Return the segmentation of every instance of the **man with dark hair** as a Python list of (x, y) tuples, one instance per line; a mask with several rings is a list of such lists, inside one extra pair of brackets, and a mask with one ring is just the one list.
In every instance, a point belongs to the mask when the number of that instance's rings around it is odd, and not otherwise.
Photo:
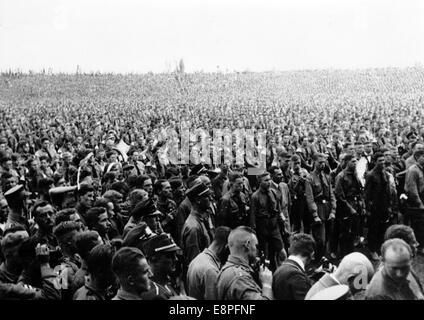
[(87, 265), (89, 281), (85, 282), (84, 286), (78, 289), (73, 296), (73, 300), (109, 300), (111, 296), (110, 292), (112, 288), (116, 283), (116, 279), (112, 269), (112, 260), (114, 253), (114, 249), (111, 245), (99, 244), (92, 249), (88, 256)]
[[(314, 155), (314, 169), (310, 175), (310, 180), (306, 182), (311, 185), (306, 190), (306, 197), (310, 214), (311, 214), (312, 232), (316, 245), (316, 253), (315, 258), (318, 262), (325, 255), (327, 242), (332, 238), (332, 229), (336, 211), (336, 201), (331, 183), (331, 179), (329, 175), (325, 174), (324, 171), (326, 164), (326, 158), (324, 154), (318, 153)], [(332, 258), (335, 258), (335, 248), (331, 248)]]
[(99, 244), (104, 244), (100, 236), (97, 231), (83, 231), (75, 236), (74, 242), (76, 251), (79, 256), (81, 261), (81, 265), (75, 274), (73, 281), (71, 285), (71, 291), (73, 292), (85, 285), (85, 277), (88, 276), (88, 271), (87, 262), (90, 252), (95, 246)]
[(381, 269), (377, 271), (366, 290), (366, 299), (371, 300), (424, 300), (424, 295), (422, 287), (415, 277), (411, 277), (412, 250), (406, 242), (400, 239), (389, 239), (382, 245), (381, 250), (382, 261), (383, 265)]
[(250, 222), (248, 202), (244, 193), (242, 192), (243, 188), (243, 176), (238, 173), (233, 173), (229, 175), (230, 191), (225, 194), (222, 198), (219, 206), (220, 210), (217, 219), (219, 223), (216, 224), (226, 226), (232, 229), (243, 225), (247, 226)]
[(367, 174), (364, 191), (366, 208), (369, 213), (368, 222), (368, 245), (371, 252), (371, 258), (374, 260), (378, 260), (378, 251), (383, 241), (385, 231), (392, 222), (394, 214), (394, 210), (392, 200), (392, 192), (390, 186), (389, 176), (385, 168), (385, 159), (384, 154), (380, 152), (376, 152), (374, 155), (375, 163), (373, 170)]
[(153, 195), (153, 185), (151, 177), (147, 175), (143, 175), (136, 178), (135, 187), (138, 188), (143, 189), (148, 193), (149, 197), (152, 197)]
[(228, 237), (231, 231), (230, 227), (221, 226), (216, 229), (213, 241), (209, 247), (205, 249), (193, 259), (188, 268), (187, 277), (187, 291), (188, 295), (198, 300), (212, 300), (216, 299), (217, 279), (221, 266), (225, 264), (229, 254), (228, 245)]
[(56, 213), (52, 205), (44, 201), (40, 201), (33, 206), (32, 212), (37, 228), (33, 236), (37, 241), (38, 243), (47, 244), (51, 250), (56, 250), (58, 245), (57, 239), (54, 237), (53, 230), (55, 219), (55, 215)]
[(171, 186), (173, 195), (172, 198), (175, 203), (176, 203), (176, 208), (177, 206), (177, 209), (184, 199), (185, 195), (185, 191), (186, 189), (185, 187), (182, 179), (174, 177), (169, 180), (169, 182)]
[(176, 222), (177, 208), (176, 204), (172, 199), (172, 189), (170, 184), (167, 180), (163, 179), (158, 179), (155, 183), (154, 187), (155, 193), (158, 197), (158, 200), (156, 204), (158, 209), (163, 215), (161, 220), (161, 224), (164, 232), (171, 234), (172, 238), (177, 238)]
[(141, 300), (141, 295), (145, 292), (149, 291), (151, 284), (149, 278), (152, 274), (150, 268), (144, 255), (138, 248), (124, 247), (117, 251), (114, 255), (112, 261), (112, 269), (119, 281), (120, 287), (116, 296), (111, 300)]
[(407, 204), (407, 214), (410, 219), (412, 227), (419, 243), (418, 254), (424, 254), (424, 150), (417, 150), (414, 154), (417, 163), (413, 165), (407, 170), (405, 184), (405, 191), (408, 197)]
[(177, 295), (179, 283), (175, 282), (173, 277), (177, 267), (177, 252), (181, 250), (175, 243), (171, 237), (165, 233), (154, 236), (147, 240), (143, 245), (143, 251), (145, 254), (153, 275), (150, 277), (151, 283), (151, 290), (142, 294), (142, 300), (162, 299), (166, 300), (173, 296)]
[(216, 285), (217, 289), (216, 300), (271, 300), (273, 296), (272, 287), (272, 272), (265, 266), (260, 266), (259, 275), (260, 285), (255, 280), (254, 271), (251, 266), (255, 263), (258, 256), (257, 248), (258, 242), (254, 230), (249, 227), (241, 226), (231, 231), (228, 237), (228, 243), (230, 254), (226, 263), (219, 272)]
[(94, 189), (92, 186), (86, 184), (82, 184), (77, 192), (78, 194), (78, 202), (76, 206), (76, 209), (80, 215), (83, 219), (85, 224), (86, 214), (89, 209), (93, 206), (95, 200), (95, 196)]
[(280, 263), (279, 258), (279, 254), (283, 247), (283, 243), (280, 230), (278, 223), (278, 219), (280, 214), (280, 204), (276, 192), (270, 187), (271, 181), (271, 175), (267, 172), (259, 176), (260, 187), (252, 196), (251, 203), (251, 210), (250, 225), (256, 232), (259, 243), (259, 248), (265, 258), (271, 261), (271, 270), (275, 270), (276, 266)]
[(210, 245), (213, 237), (209, 229), (208, 218), (208, 211), (210, 204), (210, 189), (202, 183), (197, 184), (187, 191), (187, 196), (189, 197), (192, 207), (190, 214), (185, 223), (182, 230), (181, 239), (182, 248), (184, 253), (185, 262), (186, 266), (202, 251)]
[(355, 243), (359, 243), (359, 238), (362, 234), (363, 214), (364, 203), (362, 197), (362, 186), (356, 174), (356, 169), (357, 159), (351, 155), (346, 155), (344, 159), (346, 165), (345, 169), (337, 175), (335, 185), (336, 207), (336, 217), (333, 235), (333, 250), (336, 251), (339, 243), (340, 247), (341, 256), (343, 256), (354, 251)]
[(273, 286), (274, 298), (278, 300), (304, 300), (307, 293), (311, 287), (311, 282), (306, 274), (306, 269), (308, 265), (314, 258), (315, 246), (315, 242), (310, 234), (298, 233), (292, 236), (291, 243), (289, 250), (289, 256), (275, 272), (273, 276)]
[(111, 225), (106, 209), (102, 207), (93, 207), (87, 211), (86, 218), (86, 223), (89, 230), (94, 230), (98, 232), (102, 239), (105, 244), (108, 244), (109, 242), (108, 232), (111, 226)]

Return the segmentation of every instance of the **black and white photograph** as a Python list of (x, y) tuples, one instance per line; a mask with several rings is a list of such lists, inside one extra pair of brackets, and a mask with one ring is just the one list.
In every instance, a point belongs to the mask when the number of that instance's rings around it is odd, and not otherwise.
[(418, 0), (81, 0), (0, 0), (0, 300), (98, 300), (149, 300), (151, 309), (167, 319), (260, 317), (267, 305), (282, 306), (270, 300), (424, 300), (424, 1)]

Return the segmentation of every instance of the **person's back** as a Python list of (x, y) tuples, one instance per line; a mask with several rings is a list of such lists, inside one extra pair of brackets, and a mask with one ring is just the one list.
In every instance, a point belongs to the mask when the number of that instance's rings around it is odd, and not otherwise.
[(193, 259), (188, 268), (187, 275), (187, 291), (190, 296), (199, 300), (211, 300), (216, 299), (217, 279), (221, 265), (221, 259), (228, 254), (226, 249), (228, 237), (231, 229), (222, 225), (216, 229), (214, 241), (212, 243), (209, 247), (205, 249)]
[(291, 245), (289, 249), (290, 255), (274, 273), (272, 286), (275, 299), (280, 300), (304, 300), (307, 293), (311, 287), (311, 282), (305, 273), (305, 269), (307, 265), (312, 259), (314, 253), (315, 243), (311, 235), (298, 233), (294, 235), (291, 240)]
[(253, 275), (254, 273), (250, 265), (257, 257), (257, 251), (256, 247), (258, 243), (257, 239), (252, 229), (243, 226), (235, 229), (231, 232), (228, 241), (230, 251), (230, 255), (226, 263), (218, 275), (217, 284), (217, 300), (257, 300), (272, 299), (272, 291), (271, 287), (272, 279), (272, 273), (265, 267), (260, 270), (259, 275), (259, 279), (262, 284), (262, 289), (254, 279)]

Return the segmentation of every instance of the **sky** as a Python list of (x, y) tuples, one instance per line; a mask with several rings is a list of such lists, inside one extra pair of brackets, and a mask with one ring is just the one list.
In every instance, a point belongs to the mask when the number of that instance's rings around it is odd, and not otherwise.
[(405, 67), (424, 63), (424, 1), (418, 0), (228, 0), (68, 0), (0, 0), (0, 70), (16, 69), (37, 71), (50, 69), (54, 72), (75, 72), (78, 66), (82, 72), (107, 72), (126, 73), (165, 72), (172, 71), (179, 60), (183, 58), (186, 72), (273, 71), (332, 68), (352, 69), (376, 67)]

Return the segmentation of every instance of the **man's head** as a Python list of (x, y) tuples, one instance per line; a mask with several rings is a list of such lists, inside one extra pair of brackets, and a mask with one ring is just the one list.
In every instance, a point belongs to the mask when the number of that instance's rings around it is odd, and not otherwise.
[(289, 168), (290, 164), (290, 156), (287, 152), (283, 151), (284, 152), (280, 152), (279, 157), (279, 163), (282, 170), (287, 170)]
[(292, 236), (290, 240), (289, 254), (300, 258), (305, 262), (305, 266), (314, 259), (315, 247), (316, 245), (314, 240), (311, 235), (303, 233), (297, 233)]
[(326, 165), (326, 157), (325, 155), (321, 153), (318, 153), (314, 155), (314, 159), (315, 167), (318, 172), (320, 172), (324, 170)]
[(397, 282), (402, 282), (406, 281), (411, 269), (412, 257), (413, 256), (412, 251), (408, 244), (404, 241), (400, 239), (394, 238), (396, 239), (391, 239), (384, 242), (381, 248), (381, 252), (383, 265), (384, 270), (390, 278)]
[(280, 168), (276, 166), (272, 166), (269, 170), (269, 171), (271, 175), (272, 181), (278, 184), (282, 181), (283, 177), (283, 174), (281, 169)]
[(95, 282), (100, 289), (105, 289), (112, 285), (116, 283), (116, 277), (112, 270), (112, 259), (114, 255), (115, 251), (111, 245), (105, 244), (99, 244), (90, 250), (87, 260), (87, 267), (88, 271), (93, 282)]
[(237, 194), (241, 192), (243, 189), (243, 176), (239, 173), (233, 173), (229, 175), (229, 181), (231, 188), (232, 191)]
[(344, 158), (344, 162), (346, 166), (346, 170), (347, 169), (350, 171), (354, 171), (356, 170), (357, 160), (355, 156), (348, 154), (346, 154)]
[(175, 178), (171, 178), (169, 181), (172, 189), (173, 197), (173, 198), (177, 199), (182, 198), (185, 194), (186, 189), (182, 180), (183, 179)]
[(417, 252), (417, 249), (419, 244), (416, 239), (415, 234), (412, 228), (408, 226), (401, 224), (396, 224), (387, 228), (384, 238), (385, 241), (391, 239), (397, 238), (402, 240), (406, 242), (410, 247), (412, 252), (412, 255), (415, 256)]
[(366, 288), (367, 285), (373, 276), (374, 274), (374, 269), (372, 264), (366, 256), (359, 252), (355, 252), (347, 255), (343, 258), (334, 274), (337, 280), (342, 284), (348, 285), (352, 293), (353, 294)]
[(291, 165), (294, 172), (299, 173), (301, 168), (301, 160), (299, 156), (297, 155), (293, 155), (291, 158)]
[(86, 214), (86, 219), (87, 227), (91, 230), (96, 230), (103, 238), (107, 234), (111, 226), (111, 223), (108, 216), (107, 210), (103, 207), (94, 207), (90, 209), (89, 209)]
[(171, 236), (165, 233), (163, 233), (149, 239), (143, 246), (143, 251), (146, 255), (148, 262), (152, 269), (153, 274), (160, 277), (165, 276), (170, 276), (176, 269), (177, 256), (177, 252), (181, 250), (175, 243)]
[(6, 265), (14, 269), (20, 269), (23, 267), (22, 263), (23, 263), (21, 258), (19, 254), (19, 248), (25, 239), (29, 238), (29, 234), (23, 227), (19, 226), (15, 226), (6, 230), (2, 239), (1, 240), (1, 249), (3, 254), (6, 261)]
[(420, 166), (424, 166), (424, 150), (418, 150), (416, 151), (415, 151), (413, 155), (417, 162)]
[(258, 254), (257, 249), (258, 241), (256, 236), (254, 230), (249, 227), (244, 226), (240, 226), (231, 231), (228, 237), (228, 243), (230, 254), (233, 256), (238, 256), (243, 258), (250, 263), (254, 263)]
[(206, 212), (206, 211), (210, 206), (210, 189), (202, 182), (195, 185), (187, 191), (187, 195), (189, 199), (193, 206), (200, 210), (202, 212)]
[(1, 183), (3, 192), (5, 192), (10, 189), (14, 187), (18, 184), (18, 178), (11, 173), (9, 172), (4, 172), (1, 176)]
[(9, 155), (8, 155), (0, 159), (1, 167), (6, 171), (8, 171), (12, 169), (13, 167), (12, 159), (11, 159)]
[(371, 154), (373, 151), (372, 147), (372, 143), (371, 141), (367, 141), (364, 145), (364, 150), (366, 154)]
[(271, 174), (268, 172), (266, 172), (258, 176), (260, 185), (260, 188), (264, 191), (270, 190), (269, 189), (271, 185)]
[(32, 211), (33, 213), (34, 220), (37, 224), (41, 231), (48, 233), (52, 232), (54, 224), (55, 214), (55, 210), (52, 205), (51, 206), (48, 202), (42, 201), (43, 202), (36, 203), (34, 206)]
[(167, 199), (172, 199), (173, 193), (172, 195), (172, 190), (171, 185), (167, 180), (163, 179), (160, 179), (155, 182), (154, 187), (155, 194), (157, 194), (160, 198)]
[(50, 164), (49, 160), (47, 156), (42, 156), (39, 158), (40, 164), (40, 168), (43, 170), (47, 169), (50, 165)]
[(49, 138), (45, 137), (44, 136), (41, 140), (42, 147), (44, 150), (48, 150), (50, 143), (50, 142)]
[(79, 202), (83, 207), (87, 208), (87, 209), (92, 207), (95, 200), (94, 188), (91, 186), (86, 184), (82, 184), (79, 190), (78, 189)]
[(150, 268), (144, 255), (139, 249), (130, 247), (123, 247), (114, 254), (112, 261), (112, 269), (118, 279), (122, 289), (129, 292), (139, 295), (146, 291), (150, 290), (150, 282), (149, 278), (152, 274), (151, 273)]
[(77, 254), (79, 255), (82, 260), (86, 262), (89, 256), (91, 249), (100, 244), (103, 244), (103, 241), (98, 232), (96, 231), (90, 230), (92, 231), (85, 231), (78, 233), (75, 237), (75, 246)]
[(131, 216), (137, 221), (141, 220), (145, 222), (151, 230), (155, 233), (162, 233), (161, 220), (162, 214), (157, 208), (153, 200), (149, 198), (138, 203), (132, 211)]
[(76, 252), (75, 241), (75, 237), (80, 231), (80, 226), (77, 222), (69, 221), (63, 221), (56, 226), (53, 230), (53, 233), (57, 240), (59, 245), (64, 253), (64, 254), (72, 257)]
[(220, 260), (222, 265), (224, 265), (230, 253), (228, 243), (228, 239), (231, 232), (231, 228), (224, 226), (220, 226), (215, 229), (214, 239), (211, 245), (211, 246), (216, 253), (217, 256)]
[(379, 151), (375, 153), (373, 157), (374, 157), (375, 163), (375, 167), (380, 170), (384, 168), (385, 162), (385, 157), (383, 153)]
[(137, 178), (137, 188), (139, 187), (146, 191), (148, 193), (149, 197), (152, 197), (153, 193), (153, 185), (150, 176), (146, 175), (143, 175)]

